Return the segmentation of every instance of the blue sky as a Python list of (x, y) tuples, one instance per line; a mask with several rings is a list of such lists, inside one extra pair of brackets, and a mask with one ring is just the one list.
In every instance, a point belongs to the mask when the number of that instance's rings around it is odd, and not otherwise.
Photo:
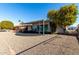
[[(55, 9), (56, 10), (65, 5), (67, 5), (67, 2), (66, 4), (62, 3), (3, 3), (5, 4), (1, 3), (0, 4), (0, 21), (5, 20), (9, 20), (15, 23), (16, 25), (18, 22), (18, 20), (22, 20), (24, 22), (28, 22), (37, 20), (46, 19), (47, 19), (47, 14), (49, 10)], [(79, 20), (79, 15), (76, 22), (74, 25), (74, 26), (78, 24)], [(77, 4), (78, 8), (79, 10), (79, 4)]]

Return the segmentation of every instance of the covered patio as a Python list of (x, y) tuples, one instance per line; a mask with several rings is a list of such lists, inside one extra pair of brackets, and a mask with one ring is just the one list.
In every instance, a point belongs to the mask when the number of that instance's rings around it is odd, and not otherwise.
[(51, 32), (50, 29), (50, 25), (48, 21), (44, 21), (40, 20), (41, 21), (37, 21), (25, 23), (20, 23), (17, 27), (16, 25), (16, 30), (17, 32), (28, 33), (40, 33), (38, 34), (42, 33), (44, 34), (45, 33), (50, 33)]

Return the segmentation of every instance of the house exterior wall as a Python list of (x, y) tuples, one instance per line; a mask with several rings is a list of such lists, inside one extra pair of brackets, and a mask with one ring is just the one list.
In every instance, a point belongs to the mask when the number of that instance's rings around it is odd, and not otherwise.
[(28, 31), (32, 30), (32, 26), (27, 26), (27, 29)]
[[(43, 32), (43, 22), (41, 21), (39, 22), (27, 23), (23, 24), (22, 22), (22, 26), (18, 26), (20, 27), (18, 28), (25, 27), (24, 29), (27, 31), (34, 31), (39, 32), (37, 33)], [(50, 29), (50, 25), (48, 21), (44, 21), (44, 32), (51, 32)], [(25, 29), (26, 27), (27, 29), (28, 30)], [(20, 25), (21, 25), (21, 24), (20, 23)], [(31, 24), (31, 25), (30, 26), (30, 24)]]

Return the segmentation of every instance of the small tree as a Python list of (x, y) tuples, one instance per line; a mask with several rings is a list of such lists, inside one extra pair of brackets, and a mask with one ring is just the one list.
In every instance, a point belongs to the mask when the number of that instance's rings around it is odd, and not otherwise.
[(9, 21), (8, 21), (4, 20), (6, 21), (1, 21), (0, 23), (0, 27), (3, 29), (12, 29), (14, 26), (13, 22)]
[(59, 20), (61, 21), (61, 25), (66, 26), (73, 25), (71, 24), (75, 23), (77, 16), (78, 12), (77, 7), (75, 4), (70, 4), (72, 5), (67, 5), (60, 8), (59, 13)]
[[(73, 25), (71, 24), (75, 23), (77, 16), (78, 12), (77, 7), (75, 4), (70, 4), (72, 5), (67, 5), (62, 7), (58, 10), (54, 11), (54, 10), (49, 11), (47, 17), (48, 15), (49, 20), (53, 22), (51, 23), (55, 23), (58, 29), (58, 27), (64, 28), (62, 27), (66, 28), (66, 26)], [(60, 31), (59, 28), (58, 30)], [(53, 27), (53, 26), (52, 25), (52, 27)]]
[(59, 22), (58, 17), (58, 11), (56, 10), (50, 10), (48, 13), (47, 17), (49, 18), (51, 28), (52, 34), (55, 30), (52, 29), (56, 29), (56, 28), (58, 24), (58, 20)]

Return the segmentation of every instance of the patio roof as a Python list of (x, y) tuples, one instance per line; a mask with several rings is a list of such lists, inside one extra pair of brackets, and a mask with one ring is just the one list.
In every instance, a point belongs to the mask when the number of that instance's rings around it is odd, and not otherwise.
[[(23, 24), (33, 24), (33, 23), (43, 22), (43, 20), (31, 21), (31, 22), (23, 23)], [(44, 22), (50, 22), (48, 20), (44, 20)], [(21, 24), (22, 24), (22, 23)]]

